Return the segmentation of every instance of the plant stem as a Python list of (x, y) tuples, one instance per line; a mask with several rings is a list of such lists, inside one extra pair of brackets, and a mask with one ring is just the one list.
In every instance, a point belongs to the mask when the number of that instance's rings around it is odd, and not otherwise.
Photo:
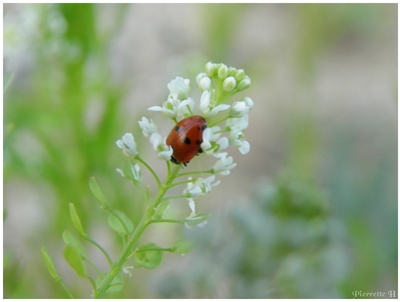
[(178, 165), (172, 169), (172, 172), (168, 176), (165, 182), (159, 186), (159, 191), (153, 203), (147, 205), (147, 207), (143, 217), (142, 218), (134, 231), (128, 239), (126, 247), (123, 253), (118, 261), (113, 265), (111, 269), (106, 275), (99, 286), (95, 294), (94, 298), (102, 298), (106, 294), (107, 290), (115, 277), (116, 277), (121, 270), (123, 265), (127, 262), (134, 250), (139, 239), (144, 231), (151, 222), (153, 217), (156, 212), (157, 208), (163, 199), (163, 197), (170, 187), (172, 183), (176, 178), (182, 166)]

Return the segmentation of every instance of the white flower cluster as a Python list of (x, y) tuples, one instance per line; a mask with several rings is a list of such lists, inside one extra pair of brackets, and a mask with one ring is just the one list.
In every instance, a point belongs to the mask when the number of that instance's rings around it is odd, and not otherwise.
[[(207, 172), (213, 174), (228, 175), (236, 165), (226, 151), (220, 151), (232, 146), (237, 147), (241, 154), (247, 154), (250, 150), (250, 145), (245, 139), (244, 132), (248, 126), (248, 114), (254, 105), (249, 96), (231, 104), (225, 102), (233, 96), (233, 95), (251, 86), (250, 78), (241, 69), (237, 69), (221, 64), (210, 63), (205, 64), (205, 70), (196, 77), (197, 83), (202, 93), (197, 111), (195, 108), (195, 101), (189, 97), (190, 87), (190, 80), (177, 77), (168, 84), (169, 94), (161, 106), (152, 106), (148, 110), (161, 112), (176, 123), (185, 118), (195, 115), (194, 111), (205, 118), (208, 126), (203, 132), (201, 147), (204, 154), (214, 156), (217, 160), (213, 167)], [(139, 124), (144, 136), (149, 138), (150, 142), (160, 159), (170, 160), (173, 153), (172, 148), (166, 144), (166, 138), (163, 138), (152, 121), (143, 116)], [(204, 179), (200, 177), (194, 179), (189, 178), (187, 187), (182, 193), (188, 198), (192, 213), (190, 217), (196, 217), (193, 198), (208, 193), (212, 188), (219, 184), (219, 181), (214, 182), (216, 176), (212, 175)], [(132, 134), (125, 134), (122, 139), (116, 142), (118, 147), (122, 149), (125, 155), (129, 157), (136, 157), (138, 154)]]

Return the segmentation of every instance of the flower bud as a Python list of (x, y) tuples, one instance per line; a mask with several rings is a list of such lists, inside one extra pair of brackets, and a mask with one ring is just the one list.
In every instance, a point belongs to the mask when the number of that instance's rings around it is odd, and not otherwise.
[(237, 87), (237, 90), (240, 91), (244, 90), (250, 87), (251, 85), (251, 81), (249, 77), (245, 77), (244, 79), (240, 81)]
[(211, 86), (211, 79), (208, 77), (204, 77), (200, 80), (199, 85), (199, 87), (202, 91), (209, 90)]
[(221, 64), (220, 68), (218, 70), (218, 77), (222, 79), (225, 79), (228, 75), (228, 69), (226, 65), (222, 64)]
[(242, 79), (244, 79), (245, 75), (245, 73), (243, 69), (239, 69), (236, 71), (235, 78), (239, 83)]
[(211, 62), (208, 62), (205, 66), (205, 74), (209, 77), (213, 77), (215, 72), (215, 64)]
[(226, 78), (223, 83), (223, 87), (224, 91), (229, 92), (231, 92), (234, 88), (235, 90), (236, 85), (236, 81), (234, 77), (230, 76), (231, 77)]

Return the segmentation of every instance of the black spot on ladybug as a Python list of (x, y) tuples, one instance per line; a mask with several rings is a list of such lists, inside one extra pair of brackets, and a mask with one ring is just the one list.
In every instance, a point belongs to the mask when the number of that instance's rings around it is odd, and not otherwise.
[[(200, 147), (198, 150), (198, 153), (203, 153), (203, 151)], [(197, 153), (197, 155), (198, 155), (198, 154)]]
[(180, 126), (176, 126), (175, 129), (176, 132), (179, 132), (180, 130)]
[(192, 144), (191, 143), (191, 140), (187, 137), (184, 138), (184, 143), (188, 145)]
[(202, 143), (202, 141), (201, 140), (197, 140), (196, 143), (197, 145), (201, 145)]
[(201, 129), (204, 130), (208, 127), (207, 126), (205, 123), (204, 125), (202, 125)]

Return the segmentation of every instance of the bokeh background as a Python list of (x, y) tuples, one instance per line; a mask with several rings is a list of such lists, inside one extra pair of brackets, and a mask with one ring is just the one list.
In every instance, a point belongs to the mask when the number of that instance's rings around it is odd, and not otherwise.
[[(5, 298), (63, 298), (66, 294), (51, 278), (42, 261), (40, 249), (43, 245), (52, 256), (63, 279), (78, 297), (90, 297), (90, 284), (76, 275), (62, 257), (62, 231), (73, 228), (68, 211), (68, 203), (74, 203), (87, 230), (116, 257), (119, 250), (119, 238), (111, 231), (88, 186), (89, 177), (95, 176), (113, 206), (137, 222), (142, 208), (133, 188), (114, 171), (126, 163), (114, 142), (127, 132), (133, 132), (142, 151), (148, 151), (148, 159), (153, 165), (163, 167), (152, 152), (150, 144), (141, 137), (137, 121), (144, 114), (169, 131), (171, 125), (158, 114), (147, 111), (147, 107), (161, 104), (168, 94), (167, 83), (178, 75), (192, 79), (192, 97), (198, 101), (200, 95), (194, 79), (207, 61), (220, 62), (245, 70), (252, 80), (252, 87), (240, 96), (251, 96), (255, 104), (246, 135), (252, 151), (244, 157), (235, 150), (229, 151), (238, 165), (210, 194), (198, 200), (198, 211), (212, 213), (209, 225), (199, 230), (185, 230), (178, 226), (163, 226), (149, 230), (144, 239), (167, 247), (173, 238), (185, 236), (197, 243), (194, 251), (182, 257), (176, 254), (166, 255), (160, 267), (155, 270), (136, 269), (131, 278), (126, 277), (124, 291), (113, 296), (119, 298), (353, 298), (355, 290), (367, 293), (397, 291), (398, 266), (397, 201), (397, 117), (398, 65), (397, 4), (3, 4), (3, 97), (4, 101), (3, 166), (4, 189), (3, 220), (3, 285)], [(188, 209), (184, 201), (175, 201), (178, 215), (188, 215)], [(104, 259), (89, 249), (100, 266)], [(204, 159), (200, 156), (191, 163), (197, 167)]]

